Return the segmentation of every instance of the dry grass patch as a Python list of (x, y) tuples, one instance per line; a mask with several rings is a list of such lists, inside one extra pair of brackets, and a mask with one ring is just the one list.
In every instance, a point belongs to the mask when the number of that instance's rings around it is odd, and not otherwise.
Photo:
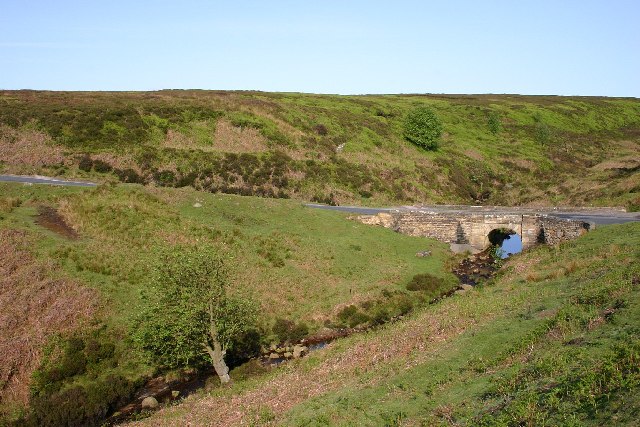
[(37, 261), (27, 249), (30, 239), (26, 232), (13, 230), (0, 230), (0, 401), (2, 408), (7, 408), (14, 404), (27, 404), (31, 374), (39, 365), (42, 349), (48, 338), (55, 334), (68, 332), (75, 329), (92, 316), (96, 309), (98, 297), (96, 292), (67, 279), (53, 277), (51, 273), (56, 268), (51, 261)]
[(4, 125), (0, 125), (0, 161), (9, 165), (24, 166), (24, 165), (39, 167), (56, 165), (64, 163), (65, 159), (64, 153), (61, 147), (54, 145), (50, 136), (43, 132), (34, 129), (24, 128), (14, 128)]
[(249, 127), (242, 128), (234, 126), (227, 119), (220, 119), (217, 123), (214, 138), (214, 148), (219, 151), (239, 153), (258, 152), (266, 151), (268, 147), (268, 143), (265, 137), (261, 134), (259, 130)]

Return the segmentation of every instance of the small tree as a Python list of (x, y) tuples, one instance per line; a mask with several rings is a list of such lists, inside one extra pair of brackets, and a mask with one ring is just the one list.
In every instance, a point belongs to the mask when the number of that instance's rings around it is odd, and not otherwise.
[(171, 368), (212, 364), (222, 383), (230, 382), (229, 371), (224, 358), (234, 339), (251, 328), (256, 321), (256, 309), (249, 301), (227, 295), (226, 289), (228, 284), (223, 264), (211, 248), (178, 247), (162, 255), (153, 280), (153, 292), (143, 296), (148, 304), (136, 333), (136, 339), (143, 349), (161, 365)]
[(420, 147), (430, 150), (435, 150), (438, 146), (439, 139), (442, 133), (442, 125), (440, 121), (433, 111), (427, 107), (421, 106), (413, 109), (407, 114), (404, 125), (404, 137), (411, 142)]
[(534, 132), (534, 138), (537, 143), (541, 145), (546, 145), (550, 142), (552, 134), (550, 128), (543, 120), (542, 115), (537, 111), (533, 116), (534, 121), (535, 125)]
[(535, 131), (534, 135), (535, 141), (539, 144), (544, 146), (548, 144), (551, 138), (551, 131), (549, 127), (546, 123), (540, 121), (535, 124)]

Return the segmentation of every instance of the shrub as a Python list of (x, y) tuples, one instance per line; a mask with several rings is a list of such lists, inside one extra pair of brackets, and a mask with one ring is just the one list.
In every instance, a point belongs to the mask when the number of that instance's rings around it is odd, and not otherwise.
[(109, 375), (102, 380), (85, 386), (75, 386), (55, 393), (32, 396), (31, 403), (32, 413), (25, 420), (21, 420), (23, 425), (54, 426), (89, 426), (100, 425), (102, 420), (110, 413), (128, 401), (134, 392), (136, 384), (121, 376)]
[(95, 364), (101, 361), (109, 359), (113, 357), (115, 350), (115, 345), (110, 342), (103, 342), (99, 340), (95, 339), (90, 339), (87, 343), (85, 349), (86, 359), (89, 364)]
[(420, 291), (433, 292), (438, 291), (442, 283), (442, 279), (427, 273), (422, 274), (416, 274), (412, 279), (406, 286), (406, 289), (410, 291)]
[(537, 143), (541, 145), (545, 145), (548, 144), (551, 138), (551, 131), (549, 127), (546, 123), (540, 122), (536, 122), (535, 129), (534, 138)]
[(138, 174), (135, 170), (128, 168), (123, 170), (117, 169), (114, 170), (115, 173), (122, 182), (131, 183), (137, 183), (144, 184), (145, 182), (144, 178)]
[(391, 316), (390, 315), (386, 308), (382, 306), (378, 306), (372, 315), (371, 320), (372, 324), (377, 325), (383, 324), (389, 321)]
[(364, 313), (360, 312), (356, 306), (351, 305), (342, 309), (338, 314), (338, 318), (342, 323), (347, 324), (351, 328), (367, 322), (371, 319)]
[(93, 166), (93, 162), (90, 156), (86, 154), (80, 158), (79, 165), (79, 169), (86, 172), (92, 171), (91, 170)]
[(397, 303), (397, 308), (400, 315), (404, 315), (410, 312), (413, 308), (413, 304), (411, 300), (405, 295), (401, 295)]
[(111, 171), (112, 170), (112, 166), (108, 163), (98, 159), (93, 161), (93, 167), (96, 172), (103, 173), (107, 173)]
[(153, 174), (153, 176), (157, 183), (161, 186), (174, 186), (176, 183), (176, 177), (174, 172), (169, 170), (164, 170), (162, 171), (158, 171)]
[(438, 142), (442, 132), (442, 125), (440, 121), (433, 111), (427, 107), (417, 107), (408, 113), (405, 120), (404, 127), (404, 138), (418, 146), (428, 150), (435, 150), (438, 146)]
[(328, 134), (328, 131), (325, 125), (321, 124), (319, 124), (315, 126), (314, 129), (317, 134), (321, 136), (324, 136)]
[(279, 341), (284, 342), (288, 341), (291, 342), (297, 342), (303, 339), (309, 332), (308, 326), (304, 322), (296, 323), (287, 319), (277, 318), (272, 328), (273, 334), (277, 336)]
[(501, 118), (499, 113), (494, 111), (490, 111), (488, 115), (487, 120), (488, 127), (491, 133), (495, 135), (499, 133), (501, 131), (502, 127)]

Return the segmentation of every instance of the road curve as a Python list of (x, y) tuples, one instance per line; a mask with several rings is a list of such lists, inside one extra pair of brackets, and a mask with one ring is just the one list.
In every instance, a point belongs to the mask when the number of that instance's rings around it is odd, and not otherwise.
[(542, 208), (522, 208), (470, 206), (424, 206), (418, 207), (406, 206), (387, 208), (375, 208), (351, 206), (333, 206), (317, 204), (305, 204), (305, 206), (312, 208), (340, 211), (364, 215), (374, 215), (378, 213), (387, 212), (409, 210), (419, 210), (437, 213), (473, 213), (471, 212), (494, 214), (514, 213), (527, 214), (542, 214), (563, 219), (567, 219), (580, 220), (601, 225), (618, 224), (630, 222), (640, 222), (640, 213), (636, 212), (626, 212), (619, 210), (603, 208), (604, 209), (576, 208), (550, 208), (546, 209)]
[(67, 186), (90, 187), (95, 187), (98, 185), (96, 183), (80, 181), (72, 181), (41, 176), (29, 176), (7, 175), (0, 175), (0, 182), (12, 182), (28, 184), (39, 184), (54, 185)]

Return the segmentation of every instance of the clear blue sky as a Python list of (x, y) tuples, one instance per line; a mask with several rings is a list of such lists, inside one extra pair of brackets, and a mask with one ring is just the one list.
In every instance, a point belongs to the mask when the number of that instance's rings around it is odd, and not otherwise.
[(354, 94), (367, 93), (501, 93), (630, 96), (640, 97), (640, 0), (605, 0), (413, 1), (407, 0), (237, 1), (138, 1), (0, 0), (0, 89), (101, 90), (151, 90), (169, 88), (238, 89)]

